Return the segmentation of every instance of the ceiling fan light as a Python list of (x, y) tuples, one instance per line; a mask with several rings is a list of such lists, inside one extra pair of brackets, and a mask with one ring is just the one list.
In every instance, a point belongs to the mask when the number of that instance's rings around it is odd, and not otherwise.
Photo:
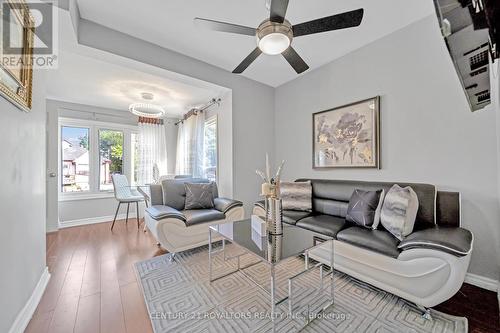
[(280, 54), (284, 51), (290, 46), (291, 42), (290, 38), (286, 35), (282, 33), (271, 33), (262, 37), (259, 41), (258, 45), (261, 51), (266, 54), (271, 55), (275, 55)]

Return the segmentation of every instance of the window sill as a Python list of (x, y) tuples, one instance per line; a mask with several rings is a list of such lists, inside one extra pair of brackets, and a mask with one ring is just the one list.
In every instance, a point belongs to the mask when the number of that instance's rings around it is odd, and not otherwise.
[(103, 199), (114, 198), (114, 193), (112, 192), (105, 192), (101, 193), (80, 193), (67, 195), (63, 194), (59, 194), (58, 202), (74, 201), (87, 200)]

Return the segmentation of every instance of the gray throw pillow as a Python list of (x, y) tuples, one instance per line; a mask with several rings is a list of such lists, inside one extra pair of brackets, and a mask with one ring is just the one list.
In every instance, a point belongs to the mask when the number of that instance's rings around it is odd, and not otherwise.
[(308, 212), (312, 211), (312, 190), (311, 181), (305, 182), (280, 182), (280, 196), (282, 200), (282, 208), (285, 210), (306, 211)]
[(185, 210), (196, 209), (209, 209), (214, 208), (213, 183), (185, 183), (186, 196), (185, 201)]
[(347, 221), (363, 227), (376, 229), (380, 219), (380, 212), (384, 196), (384, 190), (370, 191), (355, 189), (350, 199), (347, 211), (346, 218)]
[(419, 205), (418, 197), (412, 188), (410, 187), (401, 188), (399, 185), (395, 184), (391, 188), (386, 195), (384, 201), (381, 212), (381, 222), (384, 227), (397, 238), (400, 240), (412, 233)]

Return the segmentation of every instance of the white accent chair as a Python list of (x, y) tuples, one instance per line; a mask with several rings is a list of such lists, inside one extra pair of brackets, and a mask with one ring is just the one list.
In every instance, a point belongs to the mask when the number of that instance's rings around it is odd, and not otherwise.
[(128, 223), (129, 211), (131, 202), (136, 204), (137, 225), (139, 229), (140, 224), (139, 213), (139, 203), (145, 200), (144, 196), (140, 193), (133, 187), (129, 186), (129, 183), (125, 175), (117, 174), (112, 174), (112, 180), (114, 188), (114, 192), (115, 198), (118, 202), (118, 206), (116, 210), (113, 222), (111, 228), (113, 230), (120, 207), (122, 203), (127, 204), (126, 223)]

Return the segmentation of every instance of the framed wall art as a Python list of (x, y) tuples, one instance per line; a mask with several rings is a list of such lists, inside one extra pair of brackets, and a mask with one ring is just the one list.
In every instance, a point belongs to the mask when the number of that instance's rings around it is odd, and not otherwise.
[(28, 112), (31, 109), (32, 97), (32, 89), (33, 67), (31, 63), (33, 57), (34, 35), (34, 20), (26, 3), (24, 0), (3, 0), (1, 9), (2, 13), (2, 23), (0, 26), (2, 36), (0, 44), (2, 60), (0, 63), (0, 94), (21, 109)]
[(380, 168), (380, 112), (379, 108), (380, 102), (380, 96), (319, 112), (313, 114), (313, 168)]

